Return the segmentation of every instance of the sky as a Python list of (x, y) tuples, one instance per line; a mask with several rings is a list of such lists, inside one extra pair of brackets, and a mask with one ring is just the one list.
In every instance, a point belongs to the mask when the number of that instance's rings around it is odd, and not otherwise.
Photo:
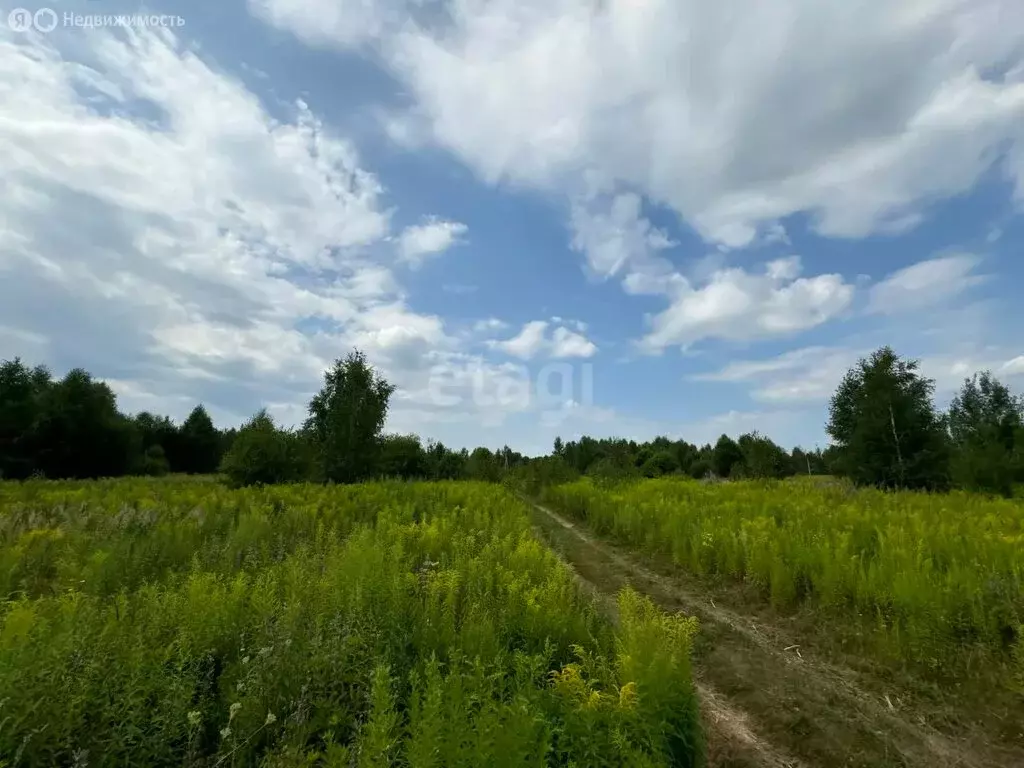
[[(548, 452), (555, 436), (673, 437), (701, 443), (757, 429), (784, 445), (825, 446), (828, 400), (847, 368), (882, 344), (919, 361), (942, 408), (966, 376), (986, 368), (1016, 391), (1024, 390), (1024, 8), (1020, 0), (439, 0), (51, 0), (49, 17), (34, 0), (0, 1), (0, 358), (47, 365), (57, 376), (79, 365), (111, 385), (124, 412), (148, 410), (181, 419), (201, 401), (220, 426), (238, 425), (264, 406), (285, 426), (299, 424), (330, 363), (357, 347), (397, 387), (386, 428), (462, 447), (506, 445), (532, 455)], [(45, 23), (26, 29), (16, 5)], [(134, 15), (168, 15), (160, 23), (138, 24)]]

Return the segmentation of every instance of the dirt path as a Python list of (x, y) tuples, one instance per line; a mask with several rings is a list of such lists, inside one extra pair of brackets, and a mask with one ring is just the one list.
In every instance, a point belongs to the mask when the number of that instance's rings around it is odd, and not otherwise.
[(606, 600), (627, 584), (644, 593), (664, 609), (699, 616), (702, 628), (695, 652), (695, 673), (708, 735), (711, 766), (800, 766), (829, 768), (833, 766), (959, 768), (999, 768), (1024, 765), (1024, 753), (988, 745), (967, 744), (950, 738), (929, 725), (920, 714), (904, 709), (900, 697), (874, 694), (859, 685), (857, 673), (819, 659), (780, 630), (723, 607), (681, 578), (663, 575), (641, 565), (628, 551), (597, 538), (554, 511), (532, 503), (536, 529), (573, 568), (584, 584)]

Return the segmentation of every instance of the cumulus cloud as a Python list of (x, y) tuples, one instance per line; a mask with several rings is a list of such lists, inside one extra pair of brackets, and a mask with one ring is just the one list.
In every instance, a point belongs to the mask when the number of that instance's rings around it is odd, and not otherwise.
[(661, 253), (675, 245), (642, 214), (641, 201), (636, 195), (620, 195), (597, 200), (586, 206), (577, 206), (573, 214), (574, 247), (584, 253), (591, 271), (603, 277), (620, 276), (624, 290), (629, 294), (667, 297), (671, 305), (652, 319), (650, 333), (640, 341), (641, 348), (655, 353), (669, 346), (684, 346), (711, 338), (742, 340), (785, 335), (817, 326), (844, 311), (852, 301), (854, 290), (838, 273), (801, 278), (802, 264), (799, 257), (791, 256), (766, 262), (762, 275), (727, 266), (722, 255), (697, 261), (687, 277)]
[(490, 347), (524, 360), (530, 360), (543, 353), (550, 357), (558, 359), (573, 358), (590, 358), (598, 352), (597, 346), (582, 334), (562, 326), (555, 327), (550, 336), (548, 334), (549, 323), (545, 321), (532, 321), (525, 324), (517, 336), (504, 340), (493, 340), (488, 343)]
[(669, 263), (657, 256), (658, 252), (675, 246), (665, 232), (654, 227), (642, 214), (642, 200), (637, 194), (621, 194), (577, 203), (572, 212), (571, 225), (573, 232), (572, 247), (585, 255), (586, 262), (593, 274), (600, 278), (613, 277), (629, 269), (631, 273), (643, 269), (645, 274), (669, 269)]
[[(55, 357), (78, 359), (89, 366), (128, 366), (157, 368), (240, 367), (300, 376), (321, 369), (327, 346), (295, 327), (304, 317), (335, 324), (358, 323), (364, 303), (384, 300), (394, 288), (386, 271), (364, 260), (362, 250), (381, 240), (390, 227), (376, 178), (360, 167), (354, 147), (325, 128), (302, 101), (294, 105), (291, 122), (274, 122), (242, 84), (214, 71), (167, 32), (92, 35), (73, 54), (55, 47), (59, 38), (0, 37), (0, 99), (20, 105), (16, 116), (0, 121), (0, 170), (9, 191), (0, 207), (4, 323), (34, 323), (51, 337)], [(23, 310), (29, 301), (56, 309), (46, 314)], [(288, 273), (309, 275), (305, 280), (289, 279)]]
[(691, 0), (556, 0), (454, 0), (404, 4), (414, 21), (397, 24), (398, 4), (337, 3), (332, 0), (252, 0), (262, 16), (312, 42), (350, 46), (368, 38), (414, 97), (414, 105), (404, 121), (407, 131), (449, 148), (484, 179), (585, 194), (632, 190), (673, 209), (707, 239), (733, 247), (780, 237), (777, 222), (796, 212), (809, 212), (817, 230), (828, 235), (855, 237), (914, 226), (931, 200), (964, 192), (998, 161), (1024, 200), (1024, 68), (1024, 6), (1014, 0), (945, 0), (909, 3), (821, 3), (814, 0), (785, 0), (770, 4), (741, 0), (715, 4)]
[(869, 312), (888, 314), (918, 310), (941, 303), (985, 281), (986, 277), (972, 274), (982, 259), (972, 254), (954, 254), (922, 261), (893, 273), (872, 287), (869, 304)]
[(421, 224), (408, 227), (399, 235), (399, 254), (402, 259), (414, 266), (421, 264), (427, 257), (444, 252), (454, 245), (468, 231), (468, 227), (462, 223), (431, 218)]
[(575, 332), (563, 327), (559, 327), (554, 330), (551, 343), (551, 356), (555, 358), (589, 358), (596, 354), (598, 350), (595, 344), (580, 333)]
[(669, 307), (650, 320), (651, 331), (638, 343), (643, 350), (658, 352), (669, 346), (687, 346), (704, 339), (742, 340), (788, 335), (817, 326), (842, 313), (852, 302), (854, 288), (836, 273), (807, 278), (799, 277), (801, 266), (799, 258), (789, 257), (767, 263), (762, 273), (750, 272), (741, 268), (727, 268), (713, 273), (707, 281), (698, 287), (676, 272), (671, 279), (657, 282), (670, 302)]
[[(397, 425), (484, 415), (495, 423), (523, 407), (513, 398), (492, 396), (510, 376), (504, 365), (464, 352), (438, 316), (413, 311), (388, 265), (393, 260), (390, 215), (380, 183), (348, 140), (329, 129), (303, 101), (272, 118), (261, 101), (238, 80), (215, 68), (167, 31), (100, 30), (78, 37), (17, 35), (0, 29), (0, 102), (19, 105), (0, 119), (0, 173), (6, 186), (0, 204), (0, 350), (6, 358), (18, 353), (63, 370), (77, 364), (112, 382), (126, 409), (153, 408), (180, 417), (200, 399), (218, 420), (237, 423), (265, 404), (293, 424), (331, 361), (358, 345), (398, 388), (392, 420)], [(429, 218), (402, 235), (410, 256), (440, 250), (461, 232), (461, 225)], [(446, 373), (455, 382), (439, 397), (433, 383)]]

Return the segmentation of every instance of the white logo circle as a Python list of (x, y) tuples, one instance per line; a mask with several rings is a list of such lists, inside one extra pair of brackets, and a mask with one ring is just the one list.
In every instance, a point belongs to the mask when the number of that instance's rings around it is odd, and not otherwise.
[(33, 18), (34, 24), (37, 30), (44, 33), (52, 32), (58, 26), (58, 18), (56, 12), (49, 8), (42, 8), (35, 13)]
[(28, 10), (21, 8), (16, 8), (8, 14), (8, 25), (11, 30), (18, 32), (25, 32), (31, 30), (33, 26), (33, 14)]

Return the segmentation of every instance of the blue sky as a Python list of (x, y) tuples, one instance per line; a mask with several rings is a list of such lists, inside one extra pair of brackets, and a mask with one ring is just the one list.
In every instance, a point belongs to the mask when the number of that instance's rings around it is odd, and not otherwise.
[(18, 356), (60, 372), (82, 365), (111, 384), (127, 411), (147, 409), (182, 417), (201, 400), (221, 424), (238, 424), (264, 405), (285, 424), (297, 424), (329, 361), (358, 346), (398, 387), (387, 427), (462, 446), (489, 445), (545, 453), (556, 435), (670, 436), (701, 442), (758, 429), (786, 445), (822, 445), (828, 397), (849, 365), (883, 343), (920, 360), (943, 405), (966, 375), (987, 368), (1018, 391), (1024, 389), (1024, 262), (1024, 6), (1014, 0), (913, 0), (852, 3), (658, 0), (241, 0), (217, 2), (50, 1), (58, 15), (164, 14), (183, 20), (174, 27), (14, 29), (4, 22), (16, 4), (2, 0), (0, 20), (0, 358)]

